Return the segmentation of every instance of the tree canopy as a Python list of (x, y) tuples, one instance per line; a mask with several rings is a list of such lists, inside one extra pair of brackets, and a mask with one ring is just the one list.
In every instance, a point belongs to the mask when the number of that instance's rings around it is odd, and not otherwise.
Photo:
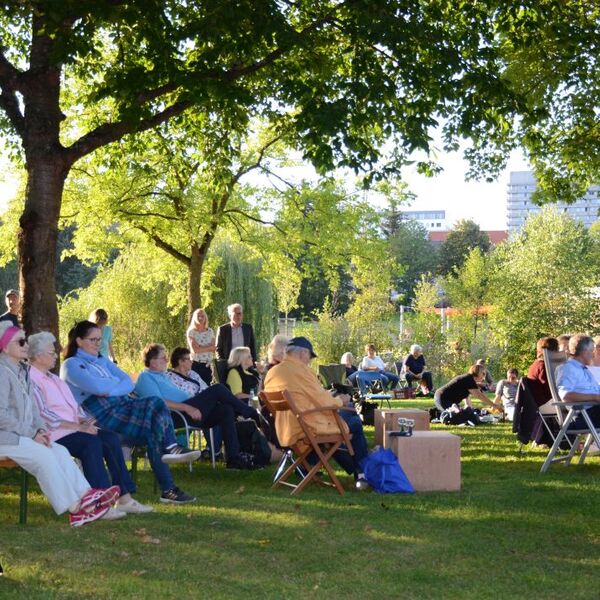
[(457, 222), (440, 247), (438, 255), (439, 259), (439, 270), (441, 274), (446, 275), (452, 272), (453, 269), (460, 269), (472, 249), (478, 248), (485, 253), (490, 249), (490, 241), (488, 236), (473, 220), (467, 219), (462, 219)]

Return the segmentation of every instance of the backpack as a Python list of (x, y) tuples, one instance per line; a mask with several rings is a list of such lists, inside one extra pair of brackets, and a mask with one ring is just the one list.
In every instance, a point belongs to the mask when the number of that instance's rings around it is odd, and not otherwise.
[(448, 425), (460, 425), (464, 423), (466, 424), (470, 423), (475, 426), (481, 424), (481, 421), (478, 412), (468, 406), (458, 412), (453, 412), (446, 410), (441, 413), (440, 419), (443, 424)]
[(271, 449), (265, 436), (258, 428), (254, 420), (250, 419), (246, 419), (236, 421), (236, 430), (241, 452), (253, 455), (253, 463), (258, 466), (265, 466), (270, 463), (271, 455)]
[(364, 425), (374, 426), (374, 418), (375, 410), (379, 407), (378, 403), (364, 400), (358, 405), (358, 411), (362, 419)]
[(397, 458), (391, 450), (381, 448), (368, 455), (363, 464), (364, 475), (373, 490), (379, 493), (413, 493), (415, 490), (402, 469)]

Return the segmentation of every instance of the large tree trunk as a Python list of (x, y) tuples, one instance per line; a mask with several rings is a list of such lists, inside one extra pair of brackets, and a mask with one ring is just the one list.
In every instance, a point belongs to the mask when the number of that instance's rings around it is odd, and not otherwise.
[(58, 337), (58, 316), (55, 281), (55, 259), (58, 225), (64, 183), (70, 166), (66, 159), (64, 149), (60, 143), (60, 125), (63, 118), (60, 108), (60, 91), (61, 65), (53, 63), (53, 41), (45, 32), (45, 24), (40, 13), (33, 17), (33, 33), (30, 60), (30, 77), (25, 88), (24, 99), (24, 123), (23, 140), (28, 178), (24, 210), (21, 217), (18, 244), (20, 285), (22, 293), (22, 320), (27, 333), (32, 333), (42, 330), (50, 331)]
[(188, 311), (188, 323), (191, 319), (192, 314), (196, 309), (201, 307), (201, 301), (200, 286), (202, 275), (204, 262), (206, 257), (206, 252), (201, 249), (197, 243), (193, 243), (191, 247), (191, 259), (189, 264), (188, 275), (187, 295), (188, 301), (187, 305)]
[(55, 281), (56, 248), (61, 200), (65, 178), (61, 162), (47, 158), (28, 162), (28, 179), (24, 211), (20, 219), (20, 227), (18, 243), (20, 285), (22, 296), (22, 318), (24, 327), (28, 334), (40, 331), (50, 331), (58, 338), (58, 316)]

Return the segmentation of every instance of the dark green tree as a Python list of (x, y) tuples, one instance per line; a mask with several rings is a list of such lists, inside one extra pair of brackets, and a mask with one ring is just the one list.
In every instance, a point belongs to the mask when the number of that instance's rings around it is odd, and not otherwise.
[[(72, 166), (95, 150), (182, 116), (190, 109), (201, 115), (215, 115), (228, 127), (242, 132), (257, 114), (280, 126), (303, 154), (323, 171), (339, 166), (375, 172), (381, 177), (398, 171), (408, 152), (430, 149), (430, 129), (444, 118), (448, 147), (457, 139), (480, 131), (482, 121), (497, 127), (510, 126), (514, 114), (528, 109), (500, 78), (498, 23), (512, 7), (503, 2), (440, 2), (436, 0), (325, 0), (319, 3), (264, 0), (209, 0), (198, 2), (163, 0), (6, 0), (0, 7), (0, 125), (22, 157), (28, 177), (18, 238), (20, 282), (23, 293), (23, 319), (27, 331), (58, 330), (55, 281), (55, 254), (63, 188)], [(381, 162), (383, 148), (394, 148), (388, 160)], [(431, 169), (425, 160), (420, 169)]]
[(394, 234), (390, 236), (389, 241), (391, 255), (396, 262), (403, 270), (401, 275), (395, 279), (395, 286), (400, 295), (403, 304), (410, 304), (414, 296), (414, 289), (424, 274), (436, 272), (437, 268), (437, 251), (428, 238), (427, 229), (415, 220), (405, 220), (400, 222)]
[(463, 219), (458, 221), (439, 248), (439, 272), (443, 275), (447, 275), (454, 269), (460, 269), (469, 254), (474, 248), (478, 248), (484, 253), (488, 252), (491, 245), (488, 235), (473, 221), (469, 219)]

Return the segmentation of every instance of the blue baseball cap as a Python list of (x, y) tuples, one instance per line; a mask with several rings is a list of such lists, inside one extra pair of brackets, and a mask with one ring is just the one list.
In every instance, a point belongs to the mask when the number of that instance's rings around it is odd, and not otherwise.
[(288, 347), (293, 346), (304, 348), (310, 351), (311, 358), (315, 358), (318, 356), (314, 352), (313, 347), (310, 341), (306, 337), (300, 336), (289, 339), (291, 340), (288, 343)]

